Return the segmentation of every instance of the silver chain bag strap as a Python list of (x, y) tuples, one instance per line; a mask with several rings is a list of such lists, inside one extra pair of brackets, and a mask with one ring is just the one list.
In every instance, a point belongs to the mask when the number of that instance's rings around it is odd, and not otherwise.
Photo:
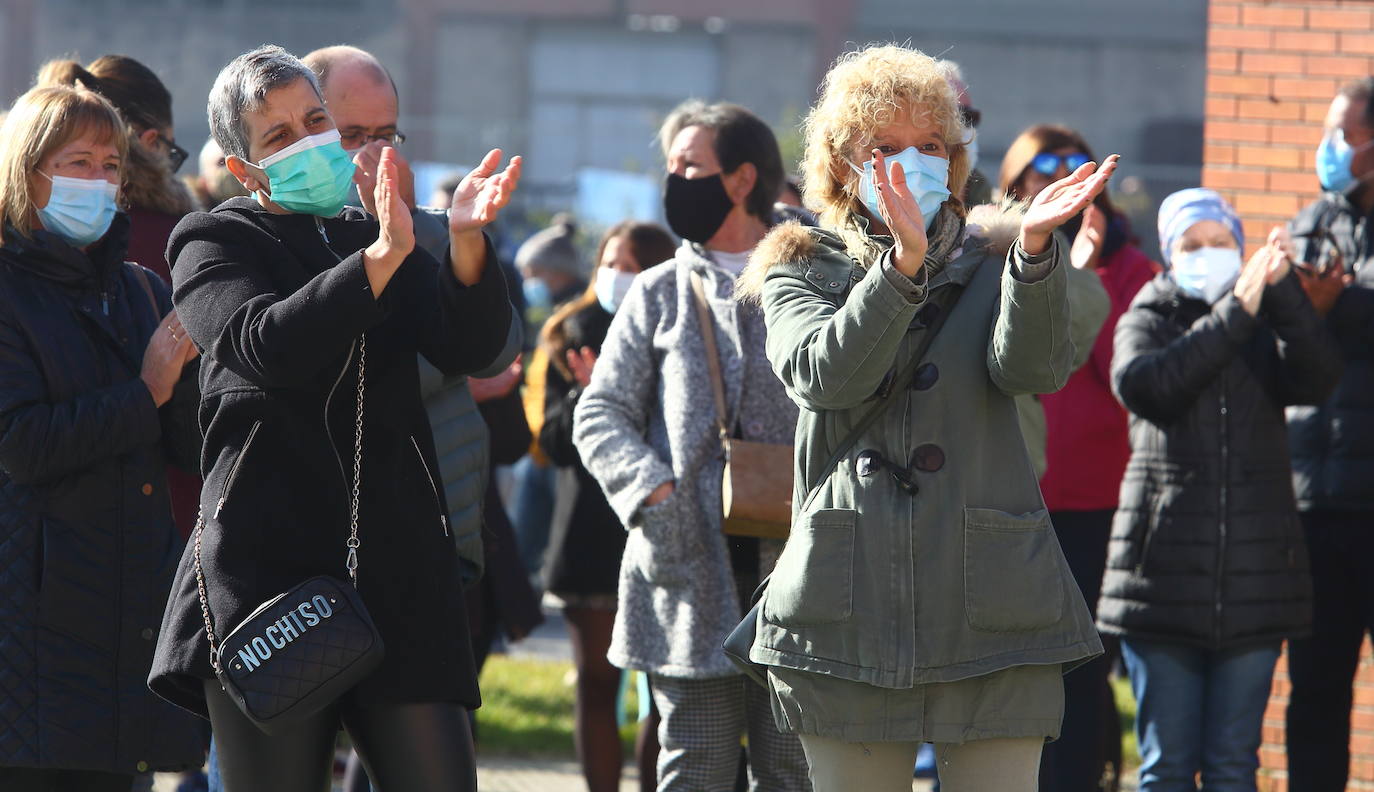
[[(326, 707), (380, 665), (384, 654), (383, 642), (357, 590), (359, 515), (365, 385), (366, 336), (358, 340), (359, 354), (349, 536), (346, 542), (345, 565), (351, 584), (330, 576), (315, 576), (261, 604), (235, 628), (218, 641), (210, 612), (201, 560), (201, 540), (205, 525), (203, 509), (198, 518), (194, 540), (194, 568), (212, 667), (223, 689), (252, 722), (267, 734), (278, 734)], [(240, 457), (248, 450), (246, 441)]]

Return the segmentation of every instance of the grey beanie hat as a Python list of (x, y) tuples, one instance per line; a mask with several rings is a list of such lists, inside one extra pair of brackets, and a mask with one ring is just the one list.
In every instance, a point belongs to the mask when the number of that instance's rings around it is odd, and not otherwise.
[(584, 268), (573, 240), (576, 232), (576, 227), (570, 215), (560, 214), (555, 216), (550, 226), (534, 234), (519, 247), (515, 260), (516, 266), (523, 272), (559, 272), (578, 277), (584, 276)]

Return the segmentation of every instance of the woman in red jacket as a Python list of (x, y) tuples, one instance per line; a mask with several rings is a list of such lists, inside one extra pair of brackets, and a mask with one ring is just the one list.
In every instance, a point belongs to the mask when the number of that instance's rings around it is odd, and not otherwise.
[[(1071, 259), (1074, 266), (1096, 270), (1109, 297), (1110, 310), (1087, 361), (1058, 393), (1041, 396), (1046, 422), (1046, 469), (1040, 483), (1056, 534), (1085, 599), (1094, 614), (1102, 582), (1110, 527), (1130, 450), (1127, 435), (1127, 415), (1111, 392), (1110, 373), (1115, 325), (1141, 287), (1154, 277), (1159, 268), (1132, 243), (1128, 220), (1116, 210), (1104, 190), (1079, 217), (1064, 224), (1061, 230), (1072, 240)], [(1116, 709), (1106, 678), (1110, 664), (1104, 655), (1065, 677), (1065, 715), (1060, 740), (1047, 745), (1042, 755), (1041, 791), (1098, 789), (1108, 760), (1105, 735), (1115, 733)], [(1032, 199), (1045, 187), (1095, 158), (1081, 135), (1063, 126), (1038, 125), (1025, 130), (1009, 148), (1001, 167), (1000, 184), (1003, 195), (1022, 200)]]

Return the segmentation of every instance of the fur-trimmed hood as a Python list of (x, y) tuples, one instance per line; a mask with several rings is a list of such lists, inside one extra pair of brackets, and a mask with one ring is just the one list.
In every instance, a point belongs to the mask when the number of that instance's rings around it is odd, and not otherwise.
[(195, 210), (196, 206), (186, 185), (171, 172), (165, 158), (150, 152), (135, 140), (130, 140), (122, 190), (124, 200), (129, 207), (150, 210), (180, 217)]
[[(743, 301), (759, 301), (769, 270), (778, 265), (806, 261), (816, 254), (818, 245), (845, 250), (840, 237), (822, 228), (805, 226), (794, 221), (776, 225), (754, 250), (747, 268), (737, 280), (736, 297)], [(998, 204), (988, 204), (975, 207), (969, 213), (964, 231), (964, 243), (957, 248), (967, 248), (971, 239), (983, 240), (992, 255), (1005, 256), (1018, 236), (1025, 203), (1005, 200)]]

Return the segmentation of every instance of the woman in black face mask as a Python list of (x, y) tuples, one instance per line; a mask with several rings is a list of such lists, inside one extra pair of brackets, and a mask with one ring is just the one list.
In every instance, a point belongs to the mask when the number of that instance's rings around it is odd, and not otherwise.
[(723, 536), (721, 521), (722, 462), (707, 351), (690, 280), (695, 276), (703, 281), (726, 394), (726, 424), (736, 438), (791, 444), (798, 411), (771, 370), (764, 351), (765, 330), (761, 311), (733, 299), (735, 279), (768, 229), (784, 174), (777, 144), (768, 126), (740, 106), (691, 102), (673, 111), (660, 132), (668, 169), (664, 204), (669, 224), (685, 240), (671, 261), (637, 276), (604, 340), (600, 357), (575, 413), (573, 438), (582, 458), (628, 533), (620, 569), (619, 600), (608, 657), (616, 666), (647, 671), (660, 717), (659, 790), (730, 789), (736, 773), (740, 735), (748, 731), (750, 771), (761, 789), (810, 790), (804, 754), (797, 737), (778, 733), (765, 690), (740, 676), (720, 647), (741, 616), (740, 599), (749, 597), (761, 576), (771, 571), (783, 541)]

